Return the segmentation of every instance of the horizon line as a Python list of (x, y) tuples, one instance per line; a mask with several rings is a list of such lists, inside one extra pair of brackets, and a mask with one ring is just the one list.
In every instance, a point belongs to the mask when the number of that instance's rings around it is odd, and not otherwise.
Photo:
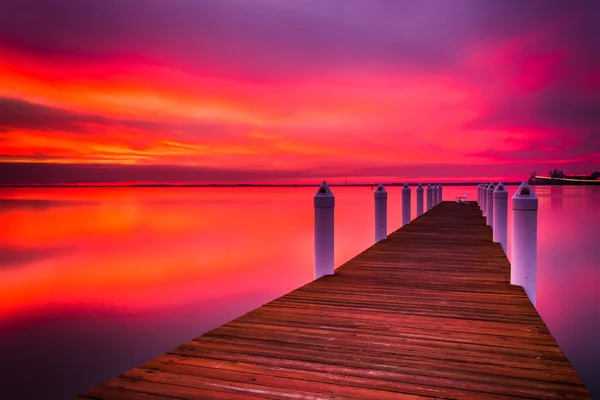
[[(320, 183), (146, 183), (134, 184), (128, 183), (124, 184), (112, 183), (103, 184), (99, 183), (76, 183), (68, 184), (0, 184), (0, 188), (121, 188), (144, 187), (318, 187)], [(438, 184), (448, 186), (460, 186), (477, 185), (488, 181), (441, 182), (432, 181), (423, 181), (419, 182), (384, 182), (352, 183), (332, 183), (326, 182), (329, 187), (339, 187), (348, 186), (352, 187), (375, 186), (381, 184), (385, 186), (402, 186), (407, 183), (410, 186), (415, 186), (429, 184)], [(523, 182), (513, 181), (502, 182), (505, 185), (519, 185)]]

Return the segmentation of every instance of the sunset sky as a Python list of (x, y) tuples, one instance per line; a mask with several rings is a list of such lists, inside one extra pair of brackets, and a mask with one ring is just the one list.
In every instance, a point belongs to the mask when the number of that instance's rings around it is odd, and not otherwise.
[(353, 182), (375, 180), (523, 180), (534, 168), (545, 175), (550, 167), (580, 174), (600, 170), (600, 1), (503, 0), (165, 0), (5, 0), (0, 3), (0, 184), (98, 182), (313, 182), (332, 177)]

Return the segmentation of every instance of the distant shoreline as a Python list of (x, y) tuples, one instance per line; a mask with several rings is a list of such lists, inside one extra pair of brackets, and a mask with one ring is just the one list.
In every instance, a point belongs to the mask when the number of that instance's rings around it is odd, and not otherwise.
[[(180, 188), (197, 187), (201, 188), (212, 187), (246, 187), (250, 188), (265, 187), (318, 187), (320, 183), (279, 184), (189, 184), (131, 184), (127, 185), (111, 184), (69, 184), (53, 185), (49, 184), (35, 185), (0, 185), (0, 189), (3, 188), (152, 188), (163, 187), (167, 188), (172, 187)], [(425, 186), (430, 183), (433, 184), (440, 184), (443, 186), (475, 186), (482, 182), (453, 182), (449, 183), (439, 182), (430, 182), (422, 183), (421, 184)], [(366, 187), (375, 186), (380, 183), (375, 183), (329, 184), (330, 187)], [(391, 183), (381, 182), (384, 186), (388, 187), (403, 186), (405, 183)], [(504, 182), (505, 185), (520, 185), (522, 182)], [(412, 187), (416, 187), (419, 183), (408, 183)]]

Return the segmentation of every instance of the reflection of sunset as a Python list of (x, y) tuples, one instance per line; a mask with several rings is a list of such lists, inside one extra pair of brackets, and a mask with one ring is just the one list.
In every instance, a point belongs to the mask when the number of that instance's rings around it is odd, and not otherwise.
[[(288, 189), (263, 191), (226, 189), (226, 193), (216, 189), (126, 189), (53, 189), (38, 193), (38, 197), (53, 198), (57, 205), (38, 210), (13, 208), (0, 213), (0, 223), (8, 227), (2, 235), (3, 245), (23, 247), (34, 253), (38, 247), (69, 246), (63, 252), (20, 266), (0, 269), (0, 310), (3, 314), (56, 304), (106, 304), (131, 310), (166, 307), (206, 299), (217, 298), (225, 292), (231, 295), (251, 289), (270, 289), (278, 285), (273, 279), (302, 282), (311, 276), (312, 243), (310, 234), (302, 234), (312, 227), (311, 190)], [(30, 190), (12, 190), (8, 197), (35, 198)], [(279, 260), (286, 260), (284, 267)]]
[(0, 220), (11, 228), (3, 233), (4, 240), (8, 239), (16, 243), (35, 244), (50, 244), (71, 240), (94, 240), (108, 234), (125, 234), (132, 229), (136, 219), (136, 205), (104, 205), (95, 207), (83, 206), (73, 206), (34, 212), (13, 211), (1, 216)]
[[(3, 189), (0, 196), (5, 203), (0, 213), (0, 225), (6, 227), (0, 239), (0, 249), (15, 258), (0, 259), (0, 324), (27, 329), (27, 324), (38, 319), (53, 318), (69, 321), (86, 320), (85, 329), (114, 329), (117, 340), (139, 340), (139, 331), (122, 336), (121, 329), (129, 329), (144, 320), (153, 331), (167, 343), (157, 354), (309, 281), (313, 275), (313, 200), (316, 187), (302, 188), (105, 188)], [(594, 343), (591, 333), (597, 331), (593, 319), (600, 278), (590, 258), (590, 231), (581, 221), (594, 216), (589, 207), (595, 201), (583, 200), (570, 189), (564, 189), (561, 208), (554, 207), (556, 193), (535, 187), (540, 199), (538, 249), (538, 301), (540, 313), (566, 353), (582, 363), (594, 363), (593, 350), (586, 352), (579, 348), (579, 342)], [(335, 221), (335, 263), (337, 267), (373, 243), (373, 191), (368, 187), (332, 187), (336, 198)], [(389, 187), (388, 233), (396, 230), (400, 223), (400, 187)], [(476, 187), (448, 187), (444, 188), (444, 200), (451, 200), (457, 195), (476, 196)], [(162, 322), (161, 318), (172, 320), (176, 328)], [(416, 213), (414, 189), (412, 215)], [(516, 187), (508, 185), (509, 194), (513, 194)]]

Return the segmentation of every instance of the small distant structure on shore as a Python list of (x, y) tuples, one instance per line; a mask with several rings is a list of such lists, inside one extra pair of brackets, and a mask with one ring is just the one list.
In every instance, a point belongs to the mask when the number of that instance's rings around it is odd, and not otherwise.
[(549, 171), (548, 176), (543, 176), (537, 175), (537, 170), (533, 170), (527, 183), (535, 185), (600, 185), (600, 172), (595, 172), (589, 175), (568, 175), (563, 172), (563, 170), (554, 169)]

